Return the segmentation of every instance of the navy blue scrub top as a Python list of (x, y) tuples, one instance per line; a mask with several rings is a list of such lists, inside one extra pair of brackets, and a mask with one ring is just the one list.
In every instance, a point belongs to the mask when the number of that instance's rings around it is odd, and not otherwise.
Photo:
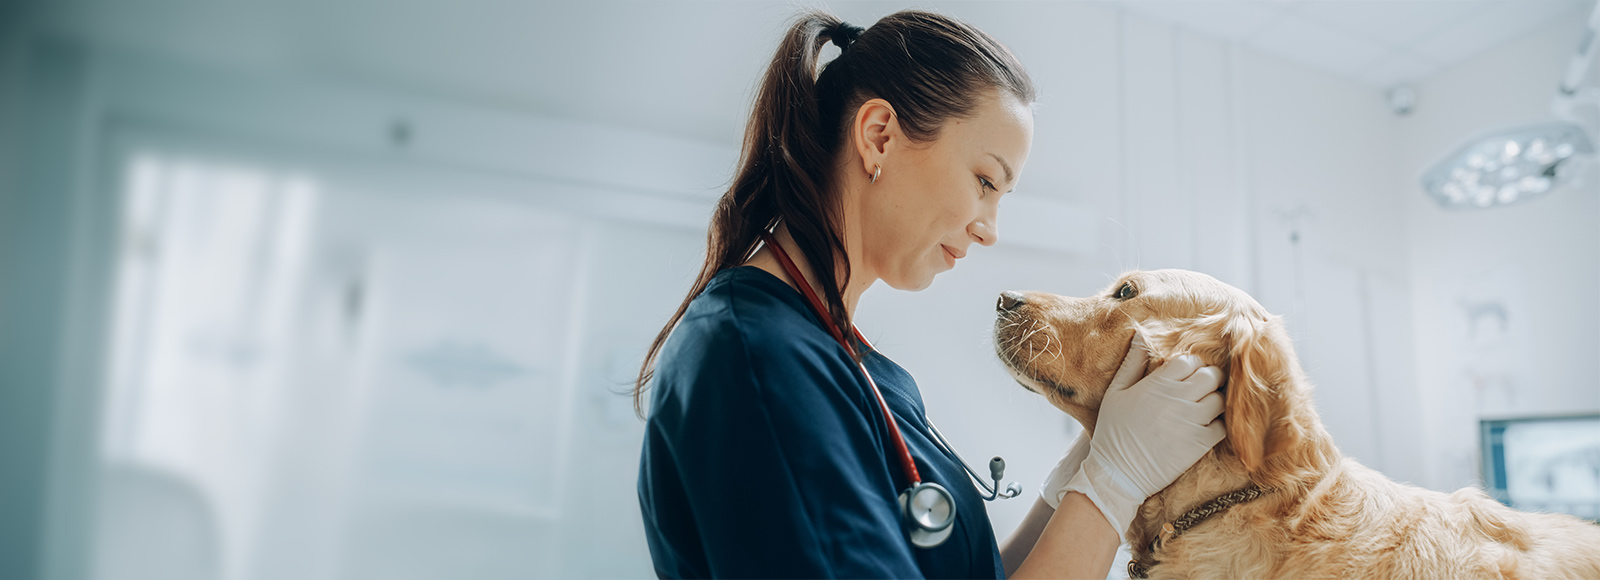
[(946, 542), (930, 550), (911, 546), (903, 530), (895, 499), (906, 484), (896, 457), (889, 452), (887, 425), (868, 384), (845, 350), (829, 334), (798, 291), (760, 268), (746, 266), (720, 271), (689, 307), (660, 352), (651, 389), (652, 405), (642, 449), (638, 490), (648, 543), (657, 575), (666, 578), (732, 577), (737, 578), (1004, 578), (1004, 572), (984, 503), (961, 466), (932, 443), (918, 386), (904, 369), (877, 352), (868, 351), (863, 359), (883, 394), (924, 480), (937, 482), (953, 494), (957, 508), (956, 528)]

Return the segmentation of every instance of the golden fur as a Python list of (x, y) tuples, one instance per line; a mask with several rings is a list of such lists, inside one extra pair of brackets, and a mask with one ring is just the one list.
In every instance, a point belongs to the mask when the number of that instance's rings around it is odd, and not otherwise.
[[(1447, 494), (1395, 482), (1339, 453), (1315, 411), (1311, 390), (1279, 317), (1271, 315), (1247, 294), (1203, 274), (1176, 269), (1127, 273), (1098, 297), (1072, 298), (1037, 292), (1024, 293), (1024, 304), (998, 314), (995, 333), (997, 352), (1018, 381), (1079, 421), (1092, 434), (1102, 396), (1136, 331), (1144, 334), (1152, 355), (1150, 369), (1171, 357), (1189, 352), (1224, 370), (1227, 437), (1173, 483), (1144, 502), (1126, 538), (1140, 561), (1160, 560), (1150, 571), (1150, 578), (1438, 578), (1600, 578), (1600, 527), (1572, 516), (1521, 512), (1505, 507), (1474, 487)], [(1162, 524), (1215, 497), (1253, 483), (1279, 490), (1213, 517), (1149, 554), (1149, 545)]]

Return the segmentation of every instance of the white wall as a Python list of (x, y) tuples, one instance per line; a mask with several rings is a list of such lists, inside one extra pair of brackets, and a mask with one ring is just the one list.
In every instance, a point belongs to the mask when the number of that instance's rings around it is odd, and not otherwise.
[[(1421, 457), (1427, 486), (1446, 491), (1480, 479), (1477, 451), (1479, 418), (1600, 412), (1600, 299), (1600, 174), (1591, 168), (1584, 185), (1511, 206), (1480, 211), (1446, 211), (1422, 194), (1416, 178), (1425, 167), (1477, 134), (1513, 125), (1554, 120), (1549, 102), (1579, 38), (1588, 12), (1572, 13), (1531, 34), (1456, 66), (1418, 85), (1417, 112), (1399, 121), (1392, 153), (1403, 168), (1396, 190), (1402, 193), (1409, 258), (1416, 383), (1426, 404), (1418, 415), (1425, 454)], [(1503, 334), (1485, 339), (1468, 339), (1465, 305), (1490, 302), (1503, 303), (1509, 324)], [(1584, 84), (1600, 82), (1598, 62)]]
[(1313, 383), (1322, 419), (1344, 453), (1400, 479), (1408, 480), (1407, 419), (1418, 404), (1406, 378), (1409, 362), (1404, 294), (1385, 290), (1404, 284), (1405, 256), (1394, 250), (1404, 242), (1400, 208), (1391, 184), (1395, 167), (1384, 151), (1393, 138), (1391, 115), (1377, 91), (1266, 57), (1248, 59), (1241, 90), (1248, 100), (1249, 185), (1255, 230), (1255, 297), (1270, 311), (1284, 316), (1302, 363)]
[(0, 411), (4, 434), (0, 439), (0, 508), (5, 548), (0, 548), (0, 575), (26, 577), (37, 575), (55, 527), (51, 519), (60, 498), (54, 492), (63, 461), (54, 449), (80, 443), (80, 434), (61, 430), (56, 417), (63, 407), (82, 401), (72, 396), (82, 376), (66, 362), (75, 357), (92, 356), (92, 340), (79, 333), (81, 322), (98, 314), (98, 308), (75, 308), (74, 298), (82, 295), (76, 252), (81, 232), (72, 227), (75, 215), (84, 212), (73, 195), (82, 185), (83, 141), (79, 138), (84, 128), (86, 51), (80, 46), (56, 42), (32, 42), (25, 34), (7, 35), (2, 42), (4, 74), (0, 78), (0, 116), (5, 118), (6, 157), (0, 165), (0, 259)]
[[(20, 249), (25, 239), (18, 224), (25, 209), (20, 190), (23, 184), (18, 168), (22, 167), (20, 134), (26, 125), (24, 116), (29, 54), (19, 37), (15, 8), (0, 8), (0, 329), (19, 328), (23, 311), (36, 304), (19, 274), (38, 271), (22, 261)], [(0, 444), (0, 539), (0, 577), (26, 577), (35, 573), (40, 543), (44, 481), (39, 475), (47, 461), (48, 451), (32, 444)], [(41, 439), (47, 428), (34, 419), (51, 404), (47, 389), (17, 387), (0, 389), (0, 440), (20, 442)], [(0, 385), (10, 385), (25, 377), (34, 378), (37, 369), (0, 364)], [(0, 331), (0, 352), (8, 352), (27, 338), (20, 331)], [(11, 363), (21, 362), (0, 354), (0, 361)]]

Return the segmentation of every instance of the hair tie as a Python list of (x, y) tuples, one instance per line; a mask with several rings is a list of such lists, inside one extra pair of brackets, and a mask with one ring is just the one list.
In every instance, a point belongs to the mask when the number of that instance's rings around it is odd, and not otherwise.
[(840, 48), (842, 54), (852, 44), (866, 29), (855, 26), (841, 20), (839, 23), (826, 31), (833, 44)]

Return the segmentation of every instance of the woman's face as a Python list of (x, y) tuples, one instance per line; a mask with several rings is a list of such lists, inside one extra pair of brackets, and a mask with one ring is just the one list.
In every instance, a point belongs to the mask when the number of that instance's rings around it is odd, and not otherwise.
[(996, 90), (992, 97), (983, 99), (971, 117), (946, 120), (935, 141), (916, 143), (903, 138), (886, 140), (879, 179), (861, 190), (859, 221), (862, 248), (861, 263), (892, 287), (904, 290), (926, 289), (936, 274), (950, 269), (966, 254), (971, 244), (993, 245), (998, 239), (998, 206), (1001, 196), (1014, 188), (1031, 148), (1033, 125), (1031, 110), (1013, 96)]

